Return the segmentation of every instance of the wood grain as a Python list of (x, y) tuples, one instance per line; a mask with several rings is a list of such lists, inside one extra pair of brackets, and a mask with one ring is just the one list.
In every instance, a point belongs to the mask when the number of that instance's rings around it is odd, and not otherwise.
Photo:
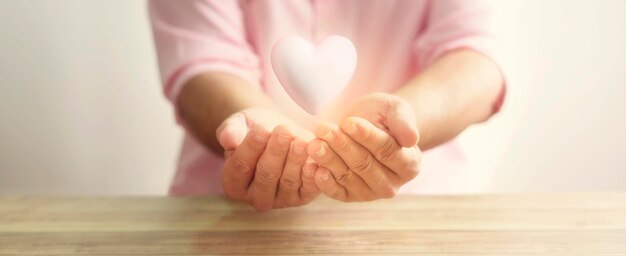
[(0, 255), (147, 255), (276, 254), (332, 254), (481, 255), (626, 255), (626, 192), (602, 193), (439, 196), (400, 196), (394, 199), (363, 203), (342, 203), (322, 198), (305, 207), (258, 213), (245, 205), (216, 197), (0, 197)]

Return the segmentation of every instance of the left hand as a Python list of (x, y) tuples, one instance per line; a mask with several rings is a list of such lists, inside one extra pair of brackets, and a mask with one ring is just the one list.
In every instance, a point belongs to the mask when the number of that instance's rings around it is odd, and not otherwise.
[(376, 93), (357, 99), (347, 113), (345, 119), (341, 121), (340, 128), (331, 123), (322, 123), (315, 131), (316, 139), (310, 142), (308, 148), (308, 154), (320, 166), (315, 175), (315, 183), (322, 192), (332, 198), (343, 201), (367, 201), (383, 198), (389, 198), (394, 196), (400, 187), (418, 175), (421, 152), (417, 145), (419, 137), (415, 120), (415, 115), (409, 103), (398, 97), (390, 94)]
[(236, 113), (227, 118), (217, 130), (217, 136), (219, 143), (225, 148), (225, 162), (222, 175), (222, 185), (225, 193), (229, 198), (246, 202), (259, 211), (266, 211), (272, 209), (300, 206), (308, 203), (318, 196), (320, 192), (314, 183), (314, 172), (317, 167), (314, 163), (307, 163), (307, 156), (305, 152), (307, 142), (313, 137), (310, 132), (296, 125), (289, 119), (283, 116), (277, 111), (271, 109), (249, 108)]

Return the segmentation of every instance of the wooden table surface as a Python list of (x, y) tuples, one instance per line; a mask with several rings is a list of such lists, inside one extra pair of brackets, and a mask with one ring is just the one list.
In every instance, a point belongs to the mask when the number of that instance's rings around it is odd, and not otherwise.
[(626, 192), (613, 193), (537, 194), (511, 195), (439, 196), (400, 196), (393, 199), (364, 203), (342, 203), (323, 198), (305, 207), (259, 213), (242, 204), (231, 202), (219, 197), (189, 197), (185, 198), (155, 197), (0, 197), (0, 255), (143, 255), (268, 254), (369, 254), (444, 255), (626, 255)]

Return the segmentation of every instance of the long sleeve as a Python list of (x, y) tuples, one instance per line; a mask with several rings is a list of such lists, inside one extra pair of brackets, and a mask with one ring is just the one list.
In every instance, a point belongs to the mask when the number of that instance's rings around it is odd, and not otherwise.
[(214, 71), (230, 73), (239, 77), (249, 82), (251, 86), (259, 86), (260, 73), (258, 57), (246, 38), (246, 31), (242, 12), (238, 1), (232, 0), (190, 0), (182, 1), (160, 0), (150, 0), (148, 4), (150, 17), (154, 36), (164, 93), (171, 102), (175, 103), (179, 93), (186, 82), (198, 74), (209, 71)]
[(493, 29), (493, 11), (490, 7), (482, 1), (470, 0), (433, 0), (429, 4), (426, 20), (426, 28), (418, 37), (415, 44), (415, 48), (418, 65), (423, 68), (428, 66), (445, 53), (451, 50), (462, 48), (470, 48), (482, 53), (491, 58), (495, 58), (495, 37)]
[[(414, 48), (418, 66), (423, 69), (429, 66), (445, 53), (457, 49), (471, 49), (484, 55), (496, 63), (499, 67), (504, 76), (502, 65), (502, 61), (498, 52), (496, 36), (493, 28), (494, 22), (494, 10), (485, 1), (475, 0), (432, 0), (429, 4), (426, 20), (426, 27), (423, 32), (418, 35)], [(501, 92), (493, 103), (493, 113), (498, 112), (502, 105), (506, 94), (506, 87), (504, 83)]]

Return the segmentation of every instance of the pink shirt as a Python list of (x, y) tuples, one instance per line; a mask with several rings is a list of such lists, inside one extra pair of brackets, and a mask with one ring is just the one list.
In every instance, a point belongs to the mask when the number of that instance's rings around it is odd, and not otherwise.
[[(491, 9), (481, 2), (466, 0), (375, 0), (253, 1), (213, 0), (189, 0), (183, 1), (151, 0), (149, 6), (165, 95), (170, 101), (174, 102), (183, 85), (191, 78), (203, 72), (215, 71), (231, 73), (245, 79), (253, 87), (272, 98), (290, 116), (302, 115), (303, 111), (288, 96), (277, 80), (270, 65), (270, 50), (276, 40), (286, 35), (297, 34), (316, 42), (332, 34), (342, 35), (352, 40), (358, 51), (358, 63), (354, 77), (343, 94), (336, 100), (343, 102), (371, 92), (390, 92), (401, 86), (448, 51), (460, 48), (470, 48), (492, 57), (494, 39), (490, 29)], [(222, 194), (220, 182), (223, 159), (205, 148), (187, 132), (184, 140), (176, 174), (169, 192), (175, 195), (202, 194)], [(401, 189), (400, 193), (456, 193), (465, 190), (464, 157), (453, 141), (423, 154), (421, 174)]]

